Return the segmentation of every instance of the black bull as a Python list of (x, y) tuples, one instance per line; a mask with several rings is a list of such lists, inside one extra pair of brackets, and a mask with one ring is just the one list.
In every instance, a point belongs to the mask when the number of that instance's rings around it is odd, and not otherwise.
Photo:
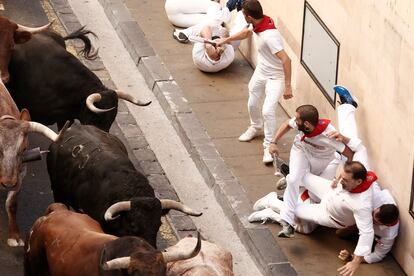
[[(117, 111), (118, 98), (122, 98), (139, 105), (147, 105), (151, 102), (143, 103), (135, 99), (130, 95), (109, 89), (103, 84), (95, 74), (65, 49), (65, 40), (74, 39), (80, 39), (86, 44), (82, 51), (86, 58), (94, 58), (97, 53), (91, 53), (92, 48), (90, 40), (86, 35), (93, 33), (82, 28), (64, 38), (52, 31), (34, 35), (30, 41), (24, 44), (17, 45), (13, 51), (9, 66), (10, 80), (7, 86), (18, 107), (28, 109), (33, 120), (48, 125), (57, 123), (59, 129), (69, 120), (79, 119), (84, 124), (94, 125), (103, 130), (108, 131), (115, 118)], [(107, 112), (92, 111), (85, 103), (90, 94), (100, 93), (93, 100), (99, 109), (112, 109)]]
[[(134, 235), (146, 239), (151, 245), (156, 246), (156, 236), (161, 223), (161, 216), (171, 209), (176, 209), (191, 215), (199, 216), (201, 213), (196, 212), (178, 202), (167, 200), (160, 200), (156, 198), (153, 189), (144, 175), (137, 171), (128, 157), (127, 150), (117, 137), (91, 126), (81, 125), (77, 120), (73, 125), (61, 134), (58, 141), (51, 144), (47, 158), (47, 165), (55, 201), (63, 203), (89, 215), (100, 223), (105, 232), (118, 236)], [(117, 208), (108, 215), (107, 209), (112, 206), (127, 203), (127, 207)]]

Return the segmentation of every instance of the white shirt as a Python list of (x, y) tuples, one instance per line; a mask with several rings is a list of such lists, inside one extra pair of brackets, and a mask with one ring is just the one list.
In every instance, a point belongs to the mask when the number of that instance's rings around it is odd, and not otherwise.
[[(337, 151), (342, 153), (345, 149), (345, 145), (341, 142), (339, 142), (334, 139), (328, 138), (329, 133), (336, 130), (330, 123), (325, 130), (319, 135), (310, 138), (308, 137), (301, 141), (302, 137), (305, 133), (301, 132), (295, 137), (293, 145), (301, 149), (306, 153), (313, 157), (323, 159), (328, 158), (335, 159), (335, 152)], [(289, 126), (294, 129), (299, 130), (294, 117), (289, 120)]]
[(264, 78), (280, 79), (284, 80), (284, 73), (282, 61), (275, 54), (284, 49), (282, 37), (280, 33), (277, 29), (270, 29), (259, 33), (254, 33), (257, 35), (254, 36), (257, 44), (258, 50), (258, 60), (256, 70)]
[[(391, 226), (382, 225), (378, 225), (374, 224), (374, 231), (376, 238), (377, 242), (375, 246), (374, 251), (364, 256), (365, 261), (368, 263), (373, 263), (381, 261), (391, 249), (398, 234), (399, 226), (399, 222), (395, 225)], [(373, 208), (375, 209), (385, 204), (392, 204), (396, 205), (395, 201), (390, 193), (387, 189), (381, 190), (378, 184), (374, 185), (373, 183)]]
[(365, 256), (369, 254), (373, 243), (374, 235), (372, 214), (373, 206), (372, 200), (373, 196), (373, 188), (372, 186), (367, 190), (361, 193), (351, 193), (343, 189), (341, 184), (331, 191), (322, 199), (322, 203), (325, 204), (328, 214), (336, 222), (344, 227), (356, 224), (359, 231), (359, 238), (358, 243), (353, 253), (358, 256)]

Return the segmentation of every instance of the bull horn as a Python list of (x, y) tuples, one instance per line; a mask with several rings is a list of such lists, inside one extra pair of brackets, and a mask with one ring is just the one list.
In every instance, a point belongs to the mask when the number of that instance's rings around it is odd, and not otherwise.
[(162, 252), (162, 253), (164, 260), (166, 263), (171, 262), (188, 259), (191, 258), (195, 257), (200, 251), (201, 249), (201, 239), (200, 234), (198, 231), (197, 239), (197, 243), (194, 249), (190, 252), (168, 252), (168, 250), (167, 248), (167, 252)]
[(183, 204), (174, 200), (166, 199), (162, 199), (160, 200), (162, 209), (172, 209), (180, 211), (189, 215), (196, 216), (201, 216), (202, 214), (202, 212), (198, 212)]
[(113, 216), (122, 211), (129, 211), (131, 208), (131, 201), (120, 201), (122, 202), (118, 202), (110, 206), (107, 210), (104, 215), (104, 219), (107, 221), (113, 220), (117, 218), (119, 216)]
[(54, 20), (53, 21), (43, 26), (39, 27), (28, 27), (17, 23), (18, 27), (17, 31), (26, 31), (31, 33), (34, 34), (45, 31), (46, 30), (53, 24)]
[(93, 112), (98, 114), (101, 113), (107, 112), (113, 109), (114, 109), (114, 107), (107, 109), (103, 109), (97, 108), (94, 104), (95, 102), (99, 102), (102, 98), (102, 96), (98, 93), (94, 93), (90, 95), (89, 95), (86, 100), (86, 104), (90, 111), (91, 110)]
[(136, 105), (141, 106), (148, 106), (153, 101), (143, 102), (137, 99), (131, 95), (127, 93), (118, 90), (114, 91), (117, 93), (118, 97), (119, 98), (130, 102)]
[(131, 257), (119, 257), (121, 258), (116, 258), (108, 261), (103, 264), (102, 267), (105, 270), (125, 269), (127, 269), (129, 266), (131, 261)]
[(42, 134), (51, 140), (55, 142), (58, 138), (58, 134), (57, 134), (52, 130), (46, 126), (42, 124), (35, 122), (28, 122), (29, 126), (28, 132), (36, 132)]

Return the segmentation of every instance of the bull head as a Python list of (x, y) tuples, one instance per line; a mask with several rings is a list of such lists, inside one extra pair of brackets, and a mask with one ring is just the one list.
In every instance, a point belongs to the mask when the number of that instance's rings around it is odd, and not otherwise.
[[(105, 270), (113, 270), (128, 269), (129, 274), (134, 275), (147, 275), (152, 276), (165, 274), (166, 263), (189, 259), (194, 257), (201, 251), (201, 240), (200, 235), (198, 232), (197, 242), (193, 249), (170, 252), (166, 249), (167, 252), (162, 252), (152, 249), (148, 244), (144, 243), (132, 250), (128, 257), (120, 257), (108, 260), (107, 260), (107, 252), (120, 253), (118, 248), (107, 248), (110, 247), (116, 247), (111, 244), (107, 245), (101, 257), (101, 267)], [(118, 238), (117, 244), (121, 240), (126, 238)]]
[(7, 17), (0, 16), (0, 66), (1, 78), (4, 83), (8, 82), (10, 77), (8, 71), (8, 67), (10, 60), (12, 51), (16, 43), (17, 44), (24, 43), (31, 39), (33, 33), (34, 34), (45, 30), (53, 23), (50, 23), (44, 26), (36, 28), (32, 28), (17, 24), (11, 21)]
[(136, 197), (129, 201), (122, 201), (114, 204), (107, 209), (104, 216), (105, 220), (109, 222), (106, 224), (117, 228), (120, 235), (133, 235), (142, 237), (155, 247), (156, 244), (156, 236), (161, 224), (161, 218), (162, 214), (171, 209), (174, 209), (193, 216), (200, 216), (202, 213), (195, 211), (183, 204), (174, 200), (162, 199), (160, 200), (153, 197)]

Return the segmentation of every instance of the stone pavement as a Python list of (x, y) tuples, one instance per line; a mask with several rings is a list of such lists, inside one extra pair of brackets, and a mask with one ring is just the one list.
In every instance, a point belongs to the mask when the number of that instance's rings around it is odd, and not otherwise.
[[(215, 192), (218, 200), (250, 253), (266, 275), (337, 275), (336, 269), (343, 264), (336, 257), (340, 249), (345, 248), (352, 250), (354, 243), (336, 238), (332, 230), (320, 228), (311, 235), (307, 236), (298, 234), (292, 239), (282, 239), (275, 237), (280, 227), (274, 224), (261, 225), (247, 223), (247, 216), (251, 213), (252, 205), (258, 198), (274, 190), (276, 180), (273, 167), (265, 167), (261, 161), (263, 152), (260, 138), (248, 143), (239, 143), (236, 138), (248, 127), (247, 102), (247, 84), (253, 70), (243, 57), (238, 52), (234, 63), (228, 69), (216, 74), (202, 73), (194, 67), (191, 57), (191, 45), (178, 44), (172, 37), (173, 26), (169, 22), (165, 14), (163, 0), (100, 0), (106, 13), (131, 56), (144, 76), (149, 87), (160, 102), (162, 106), (207, 182)], [(362, 266), (356, 275), (405, 275), (391, 256), (380, 264)], [(294, 133), (282, 140), (282, 158), (287, 159)], [(278, 112), (278, 124), (289, 118), (280, 106)]]

